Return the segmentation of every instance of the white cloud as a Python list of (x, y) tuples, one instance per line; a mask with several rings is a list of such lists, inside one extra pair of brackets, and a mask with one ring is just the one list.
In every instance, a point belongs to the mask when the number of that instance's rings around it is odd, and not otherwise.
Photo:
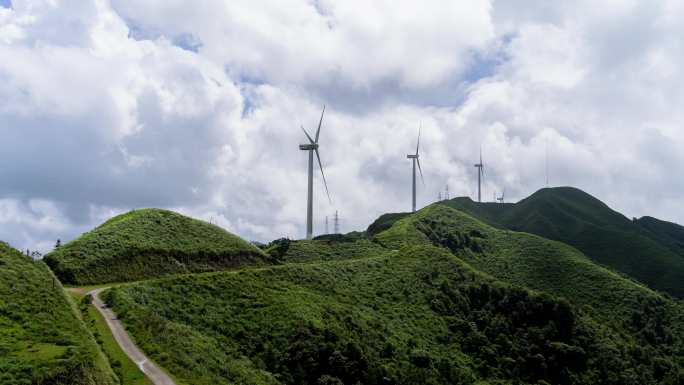
[(69, 238), (116, 213), (143, 206), (167, 207), (217, 223), (245, 237), (262, 241), (282, 236), (300, 237), (304, 228), (306, 154), (296, 147), (304, 138), (298, 125), (314, 130), (323, 103), (328, 105), (321, 138), (321, 154), (334, 204), (328, 204), (318, 173), (315, 182), (315, 227), (322, 229), (325, 216), (339, 209), (344, 231), (361, 229), (381, 213), (410, 209), (410, 164), (405, 155), (414, 149), (418, 125), (423, 124), (421, 161), (427, 186), (419, 188), (419, 205), (430, 203), (448, 182), (452, 196), (476, 194), (474, 162), (482, 145), (486, 163), (485, 200), (505, 188), (511, 200), (520, 199), (544, 185), (546, 147), (552, 185), (577, 185), (631, 216), (649, 214), (684, 222), (684, 211), (675, 205), (684, 179), (676, 165), (681, 163), (683, 82), (677, 71), (684, 63), (679, 20), (684, 11), (677, 1), (615, 1), (598, 9), (593, 2), (557, 3), (530, 1), (512, 7), (510, 2), (359, 2), (355, 1), (227, 2), (131, 1), (14, 1), (12, 9), (0, 9), (0, 164), (0, 198), (0, 236), (23, 248), (47, 247), (57, 238)]

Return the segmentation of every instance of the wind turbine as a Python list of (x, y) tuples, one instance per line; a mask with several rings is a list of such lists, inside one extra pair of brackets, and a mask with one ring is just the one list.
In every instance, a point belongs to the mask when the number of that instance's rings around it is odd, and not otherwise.
[(501, 197), (499, 197), (498, 196), (497, 201), (502, 204), (506, 202), (504, 202), (505, 196), (505, 188), (502, 193)]
[(300, 144), (299, 149), (303, 151), (308, 151), (309, 158), (308, 161), (308, 183), (307, 206), (307, 221), (306, 238), (311, 240), (313, 232), (313, 173), (314, 161), (313, 157), (315, 153), (319, 165), (329, 202), (332, 203), (323, 170), (319, 153), (319, 146), (318, 142), (323, 118), (325, 110), (325, 106), (324, 106), (315, 136), (315, 139), (312, 139), (308, 132), (304, 129), (303, 125), (301, 128), (310, 142), (307, 144)]
[(422, 171), (419, 160), (419, 152), (420, 136), (422, 125), (419, 128), (418, 138), (416, 150), (416, 154), (408, 154), (407, 157), (408, 159), (412, 159), (413, 166), (412, 173), (412, 212), (416, 212), (416, 164), (418, 165), (418, 169), (420, 173), (422, 183), (424, 186), (424, 181)]
[(482, 180), (484, 177), (484, 166), (482, 158), (482, 150), (480, 147), (480, 159), (479, 163), (474, 165), (474, 167), (478, 168), (478, 202), (482, 203), (481, 202), (481, 188)]

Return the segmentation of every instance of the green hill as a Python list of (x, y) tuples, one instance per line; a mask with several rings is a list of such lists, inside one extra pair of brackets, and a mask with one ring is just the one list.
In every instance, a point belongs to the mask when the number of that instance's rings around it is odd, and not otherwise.
[(574, 246), (597, 262), (636, 279), (655, 289), (666, 292), (680, 298), (684, 297), (684, 255), (681, 250), (682, 229), (673, 224), (647, 219), (634, 222), (583, 191), (577, 189), (564, 187), (543, 189), (518, 203), (502, 205), (493, 203), (485, 204), (476, 203), (467, 198), (459, 198), (441, 203), (467, 213), (495, 227), (536, 234), (549, 239), (555, 240)]
[(651, 217), (646, 216), (639, 219), (636, 222), (640, 227), (646, 231), (647, 236), (665, 246), (683, 258), (684, 258), (684, 226), (675, 223), (664, 221)]
[(674, 384), (683, 382), (682, 305), (595, 263), (572, 247), (532, 235), (496, 229), (454, 209), (435, 204), (412, 215), (402, 217), (371, 239), (344, 243), (332, 241), (275, 242), (267, 250), (286, 264), (252, 269), (167, 278), (117, 287), (104, 295), (145, 351), (185, 384), (511, 384)]
[(221, 270), (262, 263), (267, 257), (260, 249), (217, 226), (169, 211), (157, 209), (141, 209), (114, 217), (95, 229), (64, 245), (47, 255), (44, 259), (63, 283), (75, 285), (83, 285), (140, 280), (172, 274)]
[(383, 231), (388, 229), (397, 221), (411, 214), (409, 213), (390, 213), (382, 215), (369, 225), (366, 231), (368, 235), (373, 236)]
[(93, 338), (77, 315), (75, 308), (68, 299), (62, 287), (42, 262), (35, 262), (0, 241), (0, 384), (61, 384), (96, 385), (119, 384), (117, 380)]

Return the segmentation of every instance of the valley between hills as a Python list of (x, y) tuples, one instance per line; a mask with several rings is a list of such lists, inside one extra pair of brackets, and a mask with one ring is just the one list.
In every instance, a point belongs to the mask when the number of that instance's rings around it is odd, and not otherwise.
[(278, 239), (259, 247), (214, 225), (165, 210), (144, 209), (117, 216), (48, 254), (42, 261), (34, 261), (0, 242), (0, 384), (154, 384), (160, 377), (150, 378), (140, 359), (131, 359), (112, 333), (111, 323), (115, 320), (150, 362), (176, 384), (305, 384), (310, 385), (403, 384), (684, 384), (684, 227), (653, 218), (629, 219), (587, 194), (574, 188), (543, 189), (517, 204), (476, 203), (464, 197), (438, 202), (413, 213), (384, 214), (364, 231), (319, 236), (311, 240)]

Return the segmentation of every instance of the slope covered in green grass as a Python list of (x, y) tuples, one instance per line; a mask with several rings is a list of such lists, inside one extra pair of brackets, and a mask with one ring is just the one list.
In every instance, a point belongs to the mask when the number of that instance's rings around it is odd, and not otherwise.
[(106, 298), (144, 350), (186, 384), (609, 384), (674, 384), (684, 381), (682, 348), (681, 305), (629, 279), (597, 265), (572, 247), (530, 235), (497, 230), (449, 207), (435, 205), (398, 220), (373, 239), (341, 245), (311, 241), (290, 243), (282, 255), (285, 261), (305, 262), (237, 271), (174, 277), (122, 286), (106, 292)]
[(100, 226), (46, 255), (45, 260), (62, 282), (74, 285), (82, 285), (139, 280), (171, 274), (212, 271), (262, 263), (268, 256), (251, 244), (217, 226), (169, 211), (157, 209), (140, 209), (115, 217)]
[(35, 262), (0, 241), (0, 384), (59, 384), (96, 385), (119, 384), (106, 359), (98, 348), (93, 338), (77, 315), (75, 308), (69, 300), (62, 287), (42, 262)]
[(347, 259), (355, 259), (381, 256), (391, 251), (365, 237), (356, 237), (352, 238), (342, 235), (334, 237), (317, 238), (312, 240), (299, 240), (279, 239), (272, 242), (266, 246), (265, 251), (276, 261), (280, 263), (305, 263)]
[(613, 269), (636, 279), (655, 289), (666, 292), (680, 298), (684, 297), (684, 256), (677, 254), (678, 242), (677, 237), (683, 233), (676, 226), (663, 226), (662, 222), (655, 224), (651, 220), (632, 221), (593, 197), (577, 189), (564, 187), (544, 189), (516, 204), (501, 205), (492, 203), (486, 204), (476, 203), (467, 198), (458, 198), (441, 203), (465, 212), (495, 227), (531, 233), (572, 245), (594, 260)]
[(380, 216), (372, 223), (367, 228), (366, 232), (369, 236), (373, 236), (383, 231), (388, 229), (397, 221), (405, 217), (410, 215), (412, 213), (388, 213)]
[(684, 226), (674, 223), (660, 220), (652, 217), (647, 216), (639, 219), (636, 222), (640, 227), (646, 231), (647, 236), (667, 247), (672, 251), (676, 253), (684, 259)]

